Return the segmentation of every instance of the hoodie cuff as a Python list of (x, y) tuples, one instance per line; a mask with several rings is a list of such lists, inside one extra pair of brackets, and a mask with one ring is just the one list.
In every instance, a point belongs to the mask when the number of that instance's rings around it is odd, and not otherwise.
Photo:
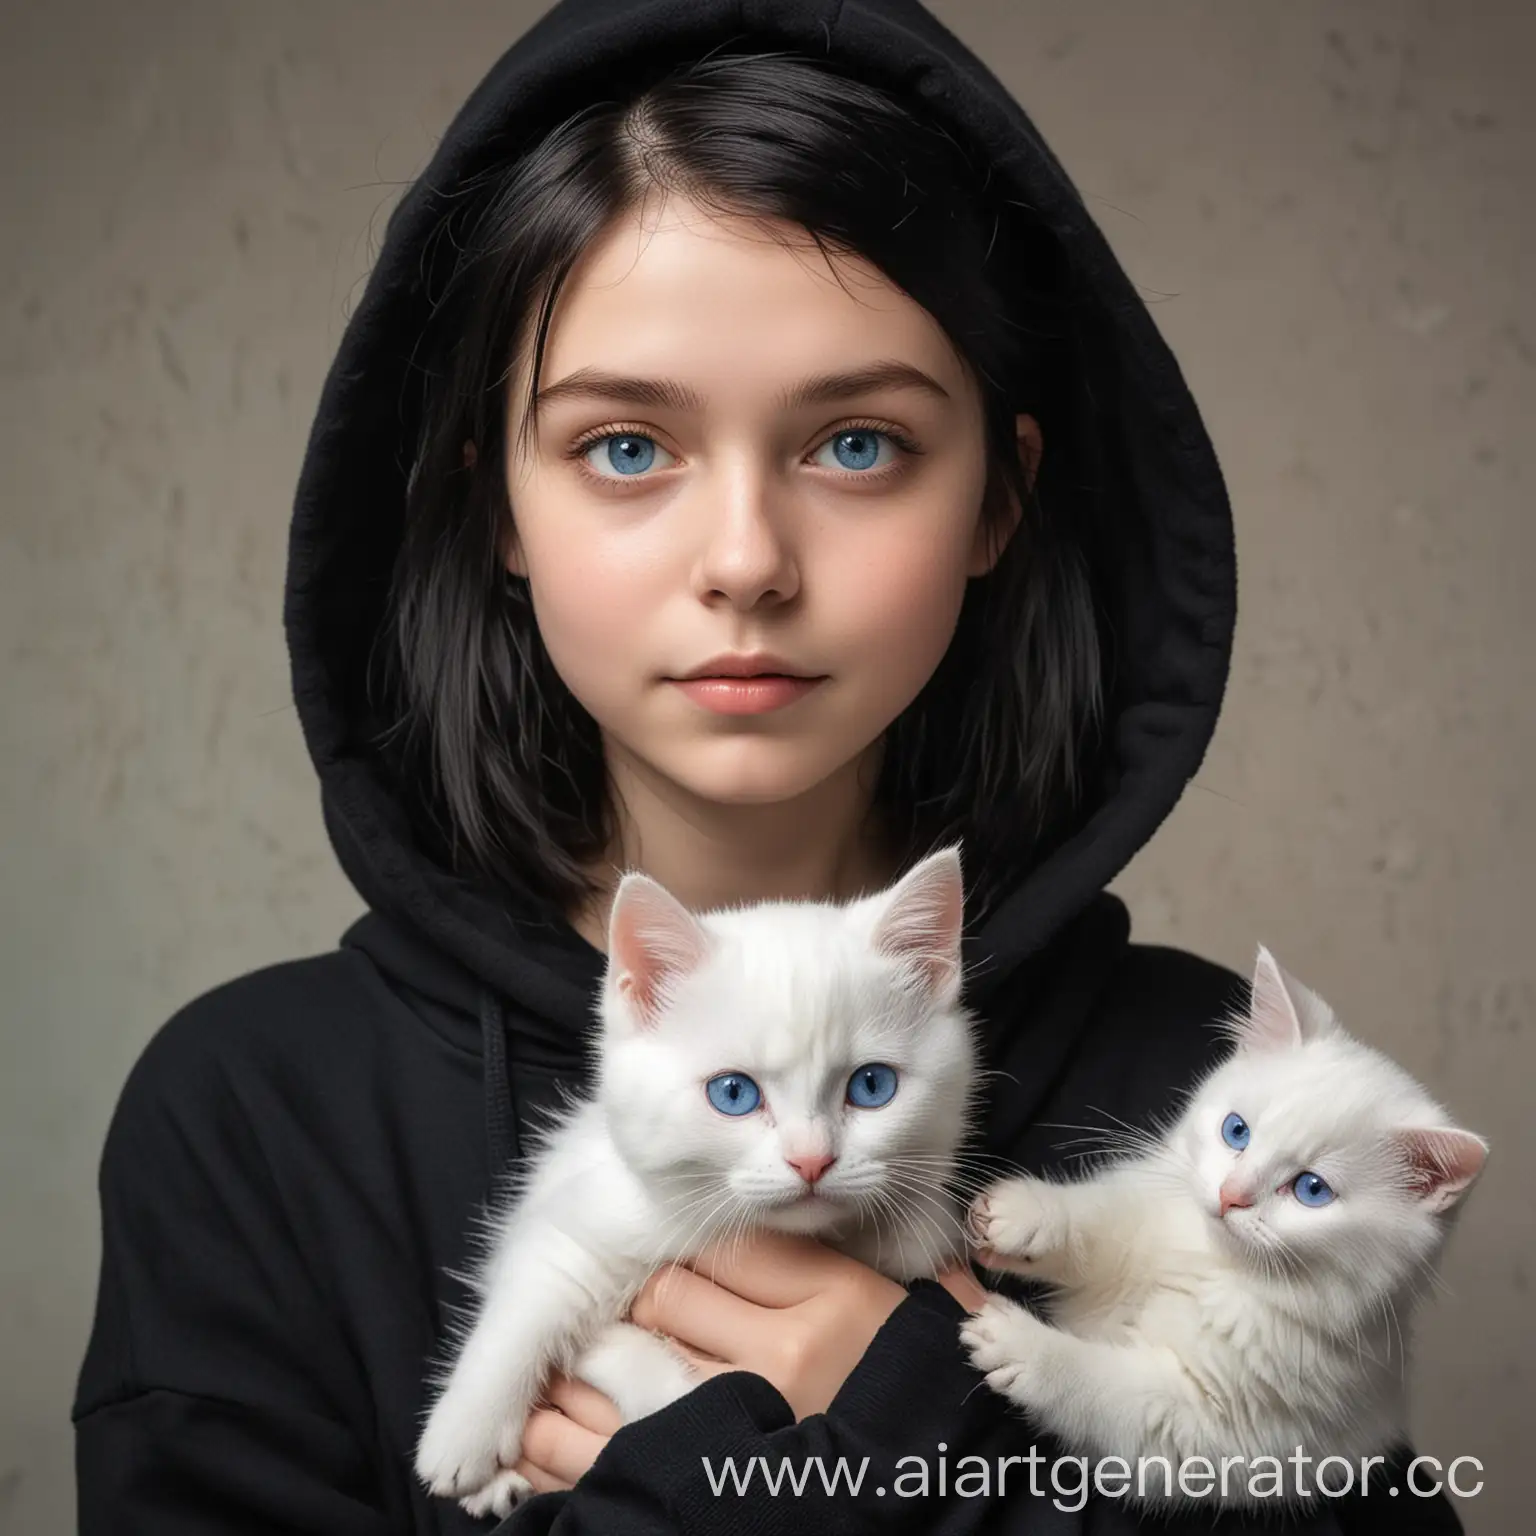
[[(729, 1372), (705, 1381), (674, 1403), (616, 1431), (574, 1490), (537, 1495), (512, 1512), (489, 1536), (525, 1536), (554, 1530), (618, 1536), (622, 1533), (721, 1533), (786, 1536), (797, 1528), (778, 1519), (780, 1501), (723, 1497), (733, 1486), (726, 1467), (731, 1462), (746, 1475), (753, 1458), (763, 1455), (767, 1435), (795, 1424), (791, 1406), (768, 1381), (749, 1372)], [(711, 1488), (710, 1468), (718, 1469), (719, 1492)], [(786, 1508), (784, 1516), (792, 1521), (796, 1511)]]
[[(616, 1435), (588, 1474), (654, 1482), (658, 1504), (671, 1514), (679, 1531), (736, 1530), (742, 1523), (741, 1506), (755, 1502), (724, 1498), (711, 1485), (706, 1463), (723, 1479), (728, 1464), (748, 1473), (753, 1459), (764, 1455), (767, 1437), (796, 1423), (791, 1405), (769, 1381), (751, 1372), (733, 1371), (708, 1379), (674, 1403)], [(766, 1530), (779, 1525), (760, 1516), (746, 1524)]]
[(951, 1452), (984, 1436), (1008, 1410), (1003, 1400), (990, 1390), (965, 1353), (959, 1332), (968, 1312), (935, 1280), (919, 1280), (910, 1285), (908, 1297), (892, 1312), (828, 1408), (827, 1417), (858, 1440), (893, 1454), (930, 1457), (941, 1446)]

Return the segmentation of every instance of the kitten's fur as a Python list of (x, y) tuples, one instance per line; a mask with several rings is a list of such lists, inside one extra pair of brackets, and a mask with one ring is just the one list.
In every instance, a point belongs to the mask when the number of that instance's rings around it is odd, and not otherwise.
[[(498, 1219), (477, 1282), (481, 1305), (428, 1419), (417, 1450), (416, 1472), (435, 1493), (456, 1496), (471, 1514), (505, 1513), (531, 1490), (514, 1471), (526, 1418), (551, 1370), (568, 1367), (612, 1397), (627, 1421), (659, 1408), (696, 1384), (684, 1360), (655, 1335), (620, 1320), (647, 1276), (668, 1261), (694, 1254), (716, 1236), (755, 1226), (815, 1235), (900, 1281), (934, 1274), (966, 1247), (961, 1213), (946, 1191), (974, 1104), (972, 1020), (960, 1004), (963, 895), (958, 846), (930, 855), (886, 891), (848, 903), (770, 902), (693, 915), (657, 883), (635, 872), (623, 877), (611, 910), (595, 1092), (561, 1118), (531, 1161), (515, 1205)], [(713, 1108), (704, 1085), (723, 1072), (748, 1075), (761, 1089), (762, 1107), (741, 1116)], [(851, 1073), (867, 1063), (887, 1063), (899, 1074), (894, 1098), (879, 1108), (847, 1101)], [(836, 1159), (814, 1185), (785, 1159)]]
[[(1352, 1459), (1358, 1486), (1361, 1456), (1383, 1452), (1405, 1437), (1403, 1333), (1408, 1307), (1431, 1273), (1453, 1209), (1485, 1164), (1486, 1142), (1452, 1124), (1445, 1112), (1400, 1066), (1346, 1034), (1325, 1002), (1286, 974), (1261, 947), (1248, 1012), (1229, 1022), (1236, 1049), (1195, 1088), (1181, 1116), (1162, 1139), (1147, 1137), (1137, 1155), (1072, 1184), (1026, 1177), (1002, 1182), (977, 1198), (970, 1215), (986, 1264), (1051, 1282), (1050, 1325), (1012, 1301), (996, 1297), (964, 1324), (963, 1338), (989, 1382), (1075, 1451), (1103, 1457), (1167, 1457), (1176, 1475), (1183, 1458), (1242, 1456), (1222, 1500), (1218, 1483), (1210, 1502), (1247, 1503), (1253, 1458), (1341, 1455)], [(1305, 1205), (1291, 1186), (1303, 1170), (1320, 1174), (1335, 1195), (1328, 1204)], [(1224, 1121), (1235, 1112), (1248, 1128), (1241, 1150), (1227, 1142)], [(1164, 1498), (1164, 1473), (1151, 1471), (1145, 1497)], [(1274, 1480), (1258, 1485), (1271, 1505), (1279, 1491)], [(1294, 1492), (1295, 1465), (1287, 1464), (1284, 1489)]]

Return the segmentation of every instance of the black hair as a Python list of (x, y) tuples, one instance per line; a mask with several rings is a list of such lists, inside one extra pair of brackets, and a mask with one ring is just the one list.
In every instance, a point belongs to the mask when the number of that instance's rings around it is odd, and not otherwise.
[[(989, 574), (970, 579), (953, 639), (934, 675), (888, 731), (873, 800), (904, 867), (945, 841), (964, 839), (970, 914), (977, 917), (1069, 824), (1101, 726), (1101, 646), (1086, 549), (1090, 500), (1071, 435), (1072, 354), (1059, 251), (1023, 208), (994, 199), (987, 174), (926, 111), (805, 55), (724, 50), (679, 68), (675, 64), (570, 116), (510, 163), (490, 164), (459, 188), (423, 262), (439, 290), (415, 354), (419, 425), (377, 676), (385, 758), (418, 822), (415, 832), (464, 877), (488, 886), (515, 909), (569, 912), (600, 885), (586, 870), (609, 846), (614, 823), (598, 726), (557, 676), (538, 633), (525, 581), (507, 573), (503, 555), (511, 508), (503, 472), (513, 360), (532, 344), (521, 431), (534, 428), (531, 400), (553, 308), (567, 274), (590, 243), (658, 187), (717, 211), (807, 231), (826, 256), (862, 256), (936, 319), (981, 387), (989, 471), (982, 514), (1000, 538), (1016, 505), (1023, 515)], [(1042, 424), (1044, 456), (1032, 486), (1019, 460), (1014, 416), (1027, 410)]]

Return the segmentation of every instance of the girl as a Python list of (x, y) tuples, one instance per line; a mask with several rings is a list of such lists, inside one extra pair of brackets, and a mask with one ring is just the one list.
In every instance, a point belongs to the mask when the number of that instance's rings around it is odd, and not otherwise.
[[(1212, 450), (1174, 362), (1053, 156), (994, 77), (914, 1), (564, 0), (494, 66), (390, 221), (385, 247), (326, 384), (296, 497), (286, 613), (297, 701), (338, 855), (370, 908), (333, 953), (243, 977), (187, 1006), (149, 1045), (124, 1091), (102, 1163), (104, 1250), (98, 1313), (76, 1400), (81, 1530), (93, 1533), (283, 1531), (349, 1536), (484, 1529), (410, 1471), (429, 1381), (467, 1304), (475, 1219), (564, 1087), (580, 1084), (612, 889), (625, 868), (644, 868), (694, 909), (763, 898), (845, 899), (883, 886), (940, 842), (963, 841), (968, 875), (966, 1002), (982, 1019), (990, 1087), (984, 1153), (1037, 1172), (1054, 1166), (1053, 1126), (1095, 1111), (1144, 1122), (1208, 1063), (1237, 978), (1190, 955), (1129, 945), (1125, 909), (1102, 890), (1169, 812), (1210, 740), (1228, 666), (1236, 590), (1229, 511)], [(517, 1532), (1106, 1531), (1130, 1526), (1124, 1505), (1074, 1486), (1070, 1465), (1028, 1475), (1036, 1437), (965, 1361), (958, 1324), (981, 1294), (968, 1274), (902, 1287), (810, 1241), (778, 1237), (711, 1254), (642, 1294), (633, 1315), (691, 1349), (712, 1375), (674, 1406), (620, 1430), (606, 1398), (560, 1379), (530, 1425), (519, 1470), (545, 1492), (506, 1522)], [(1366, 1530), (1375, 1511), (1455, 1531), (1445, 1502), (1383, 1496), (1312, 1509), (1293, 1529)], [(809, 1463), (868, 1474), (779, 1493), (710, 1484), (709, 1468)]]

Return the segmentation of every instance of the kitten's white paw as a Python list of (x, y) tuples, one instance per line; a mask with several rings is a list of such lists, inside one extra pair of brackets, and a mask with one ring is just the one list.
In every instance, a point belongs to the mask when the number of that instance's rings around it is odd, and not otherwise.
[(1067, 1240), (1066, 1225), (1055, 1188), (1044, 1181), (1028, 1177), (1018, 1177), (997, 1183), (977, 1197), (969, 1211), (968, 1224), (981, 1249), (977, 1255), (983, 1266), (1029, 1273), (1032, 1265), (1062, 1248)]
[(578, 1360), (572, 1373), (604, 1393), (617, 1405), (623, 1423), (631, 1423), (668, 1405), (698, 1386), (699, 1379), (687, 1362), (658, 1335), (623, 1321), (603, 1330)]
[(961, 1337), (974, 1365), (985, 1373), (989, 1386), (1002, 1395), (1023, 1403), (1022, 1390), (1043, 1348), (1049, 1344), (1051, 1329), (1026, 1308), (1004, 1297), (994, 1296), (980, 1309), (969, 1316), (961, 1328)]
[(477, 1518), (493, 1515), (505, 1519), (519, 1503), (533, 1494), (534, 1488), (522, 1475), (508, 1468), (502, 1468), (487, 1484), (476, 1492), (460, 1499), (460, 1506), (470, 1515)]
[(480, 1493), (498, 1482), (508, 1465), (518, 1460), (525, 1413), (508, 1418), (504, 1403), (488, 1403), (471, 1393), (450, 1390), (434, 1406), (418, 1446), (415, 1464), (416, 1474), (435, 1496), (462, 1498)]

